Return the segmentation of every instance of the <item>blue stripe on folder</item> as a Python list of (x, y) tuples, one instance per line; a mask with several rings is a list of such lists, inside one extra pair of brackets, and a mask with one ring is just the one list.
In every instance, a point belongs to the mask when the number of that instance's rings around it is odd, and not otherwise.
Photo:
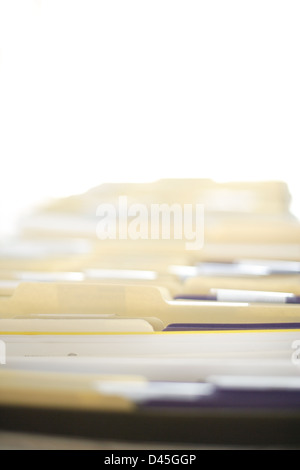
[(230, 331), (249, 330), (247, 331), (256, 330), (295, 330), (300, 329), (300, 323), (258, 323), (236, 324), (200, 323), (175, 323), (167, 326), (163, 331), (167, 332), (170, 331)]
[(216, 387), (215, 391), (210, 395), (205, 396), (201, 395), (200, 396), (191, 398), (190, 396), (173, 399), (163, 398), (151, 399), (144, 402), (143, 406), (147, 407), (170, 408), (187, 408), (200, 409), (198, 408), (229, 409), (287, 409), (294, 410), (300, 408), (300, 390), (256, 390), (248, 389), (244, 390), (234, 389), (224, 389), (221, 387)]

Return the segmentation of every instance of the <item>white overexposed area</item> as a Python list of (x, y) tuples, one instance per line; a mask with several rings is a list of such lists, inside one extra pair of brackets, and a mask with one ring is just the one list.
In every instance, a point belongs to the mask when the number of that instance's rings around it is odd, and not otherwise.
[(18, 217), (45, 200), (82, 192), (104, 182), (127, 181), (152, 181), (159, 178), (186, 177), (212, 178), (218, 181), (281, 179), (288, 183), (293, 197), (293, 211), (300, 216), (299, 162), (300, 148), (299, 130), (300, 126), (300, 2), (291, 0), (211, 0), (0, 0), (0, 234), (11, 233)]

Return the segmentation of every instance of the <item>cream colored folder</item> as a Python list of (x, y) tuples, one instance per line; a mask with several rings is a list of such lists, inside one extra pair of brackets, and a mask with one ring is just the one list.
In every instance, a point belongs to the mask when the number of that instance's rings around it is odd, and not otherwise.
[[(147, 359), (173, 357), (210, 359), (215, 358), (226, 359), (255, 359), (292, 360), (295, 354), (299, 354), (299, 335), (300, 329), (286, 329), (270, 330), (266, 329), (254, 330), (183, 331), (143, 332), (105, 332), (97, 331), (97, 325), (89, 331), (73, 331), (71, 324), (68, 331), (59, 330), (59, 325), (54, 325), (55, 330), (51, 330), (51, 324), (46, 326), (47, 320), (37, 321), (38, 325), (45, 323), (34, 331), (27, 330), (23, 320), (9, 320), (10, 331), (0, 332), (1, 339), (6, 345), (6, 363), (9, 368), (12, 359), (20, 357), (43, 359), (48, 357), (63, 358), (68, 358), (76, 363), (77, 359), (82, 357), (97, 358), (133, 358), (142, 358)], [(13, 330), (12, 322), (19, 323), (22, 330)], [(295, 362), (300, 366), (300, 362), (298, 358)]]
[(168, 272), (157, 272), (153, 270), (104, 268), (97, 268), (92, 267), (88, 268), (84, 268), (80, 271), (74, 272), (57, 271), (47, 270), (43, 271), (33, 270), (0, 270), (0, 296), (6, 296), (11, 295), (18, 285), (23, 282), (44, 282), (48, 283), (53, 282), (83, 283), (110, 284), (121, 283), (125, 285), (137, 284), (144, 285), (150, 285), (164, 287), (174, 296), (180, 291), (181, 283), (177, 276)]
[(139, 375), (149, 380), (182, 381), (198, 382), (205, 379), (211, 375), (228, 375), (235, 376), (244, 375), (268, 377), (279, 377), (294, 376), (299, 377), (300, 367), (293, 364), (290, 357), (280, 358), (278, 353), (272, 357), (271, 356), (254, 353), (240, 357), (236, 354), (228, 355), (219, 354), (198, 356), (194, 355), (186, 356), (177, 351), (176, 355), (158, 355), (154, 352), (152, 356), (132, 356), (126, 355), (113, 357), (101, 356), (81, 356), (73, 357), (49, 355), (43, 357), (33, 356), (21, 356), (10, 358), (9, 365), (13, 370), (24, 370), (40, 372), (59, 372), (65, 374), (98, 374), (110, 376)]
[(153, 318), (162, 322), (163, 328), (172, 323), (267, 323), (298, 322), (300, 317), (300, 305), (231, 303), (192, 301), (174, 301), (167, 290), (153, 286), (85, 284), (51, 283), (21, 283), (11, 296), (0, 297), (0, 315), (2, 320), (11, 318), (45, 314), (52, 315), (56, 314), (63, 315), (89, 315), (93, 314), (102, 315), (115, 315), (119, 318), (134, 318), (138, 319)]
[(163, 179), (148, 183), (114, 183), (102, 184), (83, 193), (60, 199), (54, 200), (49, 204), (41, 208), (37, 213), (50, 214), (76, 214), (85, 215), (85, 220), (89, 220), (87, 216), (93, 215), (99, 203), (116, 203), (120, 195), (126, 195), (130, 201), (142, 203), (146, 205), (153, 203), (164, 203), (171, 204), (175, 202), (183, 204), (199, 202), (206, 205), (209, 211), (218, 213), (222, 212), (239, 213), (244, 212), (250, 214), (288, 214), (290, 206), (291, 198), (288, 186), (284, 181), (263, 181), (253, 182), (249, 181), (233, 182), (218, 182), (208, 179), (191, 178), (187, 179)]

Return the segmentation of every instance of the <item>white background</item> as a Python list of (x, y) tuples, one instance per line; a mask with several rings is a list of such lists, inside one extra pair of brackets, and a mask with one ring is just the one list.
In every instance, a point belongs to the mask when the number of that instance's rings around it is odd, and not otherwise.
[(205, 0), (136, 0), (0, 0), (0, 233), (10, 232), (17, 218), (32, 206), (46, 199), (82, 192), (103, 182), (118, 181), (150, 181), (163, 177), (203, 177), (218, 180), (249, 180), (281, 179), (288, 182), (294, 199), (293, 211), (300, 216), (299, 164), (300, 144), (300, 0), (262, 0)]

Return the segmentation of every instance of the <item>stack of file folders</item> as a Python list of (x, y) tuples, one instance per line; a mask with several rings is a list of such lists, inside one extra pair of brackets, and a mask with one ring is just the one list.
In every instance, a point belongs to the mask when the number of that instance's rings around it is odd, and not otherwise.
[(81, 194), (53, 201), (20, 220), (17, 232), (10, 240), (2, 240), (0, 248), (0, 429), (119, 440), (225, 445), (300, 445), (298, 429), (300, 422), (300, 224), (290, 211), (291, 197), (287, 185), (280, 181), (218, 183), (202, 179), (168, 179), (144, 184), (104, 184)]

